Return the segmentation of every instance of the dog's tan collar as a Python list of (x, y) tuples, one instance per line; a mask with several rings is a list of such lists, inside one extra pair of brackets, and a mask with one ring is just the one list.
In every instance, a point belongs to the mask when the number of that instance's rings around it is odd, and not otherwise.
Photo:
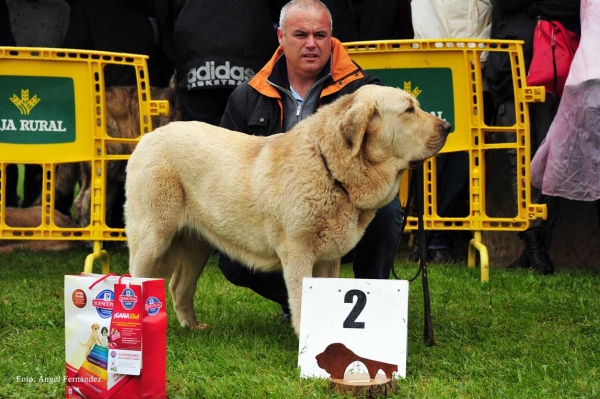
[(343, 183), (338, 180), (334, 177), (332, 172), (329, 167), (326, 159), (320, 146), (318, 146), (319, 153), (323, 162), (325, 168), (329, 176), (333, 182), (335, 186), (339, 188), (347, 195), (349, 195), (349, 194), (348, 190), (344, 187)]

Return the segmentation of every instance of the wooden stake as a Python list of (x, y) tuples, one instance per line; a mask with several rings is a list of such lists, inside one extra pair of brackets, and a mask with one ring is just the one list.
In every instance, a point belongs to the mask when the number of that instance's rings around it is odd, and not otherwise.
[(378, 373), (372, 381), (367, 373), (357, 373), (355, 374), (345, 374), (343, 379), (330, 379), (330, 388), (337, 394), (349, 394), (358, 398), (373, 399), (380, 397), (386, 397), (396, 391), (397, 387), (396, 381)]

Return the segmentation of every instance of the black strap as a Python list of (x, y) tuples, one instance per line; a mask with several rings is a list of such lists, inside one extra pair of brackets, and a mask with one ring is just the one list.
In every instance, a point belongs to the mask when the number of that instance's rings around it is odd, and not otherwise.
[[(401, 233), (397, 244), (399, 244), (400, 239), (407, 223), (408, 211), (411, 207), (413, 201), (415, 201), (417, 210), (418, 220), (418, 238), (421, 252), (419, 269), (416, 274), (409, 282), (413, 282), (421, 273), (424, 298), (424, 344), (429, 347), (434, 345), (435, 343), (431, 314), (430, 297), (427, 270), (427, 235), (424, 229), (423, 215), (424, 211), (423, 198), (423, 171), (421, 166), (411, 172), (409, 179), (409, 191), (406, 206), (404, 219), (402, 224)], [(392, 273), (395, 279), (400, 279), (397, 275), (393, 263), (392, 265)]]
[(431, 314), (430, 297), (428, 281), (427, 262), (427, 251), (426, 234), (424, 228), (423, 216), (424, 212), (423, 171), (421, 166), (415, 170), (416, 178), (416, 194), (417, 204), (418, 226), (418, 235), (420, 242), (420, 248), (421, 252), (420, 257), (420, 266), (422, 278), (423, 295), (424, 303), (424, 344), (428, 347), (433, 346), (435, 343)]
[[(424, 207), (423, 204), (423, 167), (419, 166), (418, 168), (413, 170), (409, 176), (408, 185), (408, 198), (406, 202), (404, 217), (402, 224), (401, 233), (395, 248), (397, 248), (405, 228), (408, 217), (408, 212), (412, 205), (414, 198), (416, 198), (418, 227), (418, 236), (421, 252), (419, 262), (419, 269), (414, 277), (408, 281), (412, 283), (421, 273), (421, 280), (423, 284), (423, 302), (424, 316), (423, 341), (427, 347), (435, 345), (435, 340), (433, 332), (433, 322), (431, 318), (431, 301), (429, 295), (429, 280), (427, 274), (427, 242), (423, 220)], [(394, 262), (392, 262), (392, 273), (396, 280), (400, 280), (394, 267)]]
[(553, 78), (554, 86), (554, 93), (558, 95), (558, 77), (557, 64), (555, 52), (556, 46), (556, 35), (560, 32), (560, 28), (554, 24), (550, 22), (553, 27), (552, 36), (551, 40), (552, 40), (551, 44), (552, 54), (553, 64), (554, 80)]

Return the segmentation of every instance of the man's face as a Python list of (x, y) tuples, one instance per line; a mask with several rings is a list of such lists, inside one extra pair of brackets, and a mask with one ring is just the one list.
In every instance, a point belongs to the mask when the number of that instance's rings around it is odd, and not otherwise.
[(293, 74), (300, 78), (315, 78), (327, 63), (331, 55), (331, 24), (328, 13), (324, 10), (316, 8), (305, 10), (298, 7), (292, 7), (287, 12), (284, 24), (284, 32), (280, 27), (277, 32), (279, 41), (283, 48), (286, 57), (289, 74)]

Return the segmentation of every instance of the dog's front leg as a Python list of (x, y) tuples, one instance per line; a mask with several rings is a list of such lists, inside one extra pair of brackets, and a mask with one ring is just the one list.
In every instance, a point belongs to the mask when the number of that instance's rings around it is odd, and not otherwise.
[(313, 264), (300, 264), (288, 263), (286, 266), (284, 263), (284, 278), (288, 293), (288, 300), (291, 312), (292, 324), (294, 328), (296, 335), (299, 336), (300, 330), (300, 320), (302, 296), (302, 282), (304, 277), (312, 277)]
[(324, 261), (318, 262), (315, 266), (313, 270), (313, 277), (320, 277), (335, 278), (339, 277), (340, 265), (340, 259), (334, 261)]

